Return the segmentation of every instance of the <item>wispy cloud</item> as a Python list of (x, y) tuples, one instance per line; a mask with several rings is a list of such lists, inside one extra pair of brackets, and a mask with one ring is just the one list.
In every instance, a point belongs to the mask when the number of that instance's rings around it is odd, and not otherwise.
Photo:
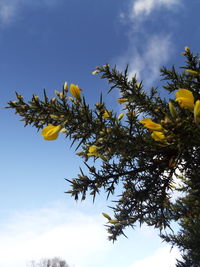
[(183, 0), (137, 0), (132, 2), (131, 15), (133, 17), (140, 17), (141, 19), (145, 17), (143, 16), (147, 16), (150, 15), (153, 11), (158, 9), (161, 8), (173, 9), (176, 6), (180, 5), (182, 1)]
[[(122, 237), (114, 244), (107, 239), (107, 233), (104, 226), (105, 218), (99, 214), (91, 214), (90, 210), (95, 208), (91, 203), (76, 203), (76, 210), (71, 207), (66, 207), (66, 203), (60, 202), (43, 208), (29, 211), (21, 211), (14, 214), (9, 218), (6, 218), (5, 222), (0, 222), (0, 249), (1, 253), (0, 262), (0, 266), (7, 267), (26, 267), (28, 262), (33, 260), (38, 261), (42, 258), (47, 258), (60, 257), (65, 260), (72, 267), (105, 266), (129, 266), (134, 260), (136, 255), (142, 257), (149, 254), (146, 252), (153, 249), (148, 246), (149, 239), (153, 247), (162, 243), (158, 235), (158, 231), (145, 225), (137, 229), (133, 236), (132, 229), (128, 230), (129, 240)], [(167, 258), (174, 258), (174, 253), (170, 254), (168, 248), (163, 255)], [(101, 210), (101, 205), (96, 207)], [(132, 264), (132, 267), (139, 267)], [(142, 265), (145, 266), (152, 266), (150, 265)]]
[(172, 41), (170, 35), (164, 36), (155, 34), (151, 36), (147, 36), (145, 41), (143, 44), (139, 44), (139, 39), (134, 38), (130, 41), (129, 48), (126, 54), (122, 56), (119, 60), (118, 64), (122, 69), (128, 62), (129, 66), (129, 76), (132, 77), (136, 74), (137, 80), (144, 80), (146, 86), (150, 86), (159, 76), (160, 74), (159, 70), (167, 61), (173, 51), (172, 46)]
[[(173, 38), (175, 25), (172, 23), (167, 23), (170, 21), (172, 13), (180, 11), (179, 7), (183, 5), (183, 0), (130, 0), (127, 10), (119, 15), (120, 20), (125, 23), (127, 27), (128, 45), (125, 53), (118, 58), (118, 65), (122, 70), (129, 63), (129, 67), (130, 77), (136, 74), (138, 78), (144, 80), (147, 86), (152, 86), (154, 81), (159, 78), (160, 73), (159, 71), (162, 66), (167, 64), (175, 51)], [(163, 12), (163, 10), (167, 10), (170, 12)]]
[(0, 25), (7, 25), (12, 22), (12, 21), (16, 14), (17, 10), (17, 1), (8, 1), (10, 0), (4, 1), (2, 0), (0, 3)]
[(93, 216), (78, 212), (56, 205), (55, 206), (30, 212), (25, 212), (16, 214), (5, 224), (1, 224), (0, 236), (1, 234), (0, 247), (1, 254), (0, 261), (0, 266), (9, 267), (25, 267), (27, 262), (46, 257), (52, 258), (53, 257), (58, 256), (66, 260), (71, 266), (82, 267), (88, 266), (88, 263), (95, 262), (95, 255), (102, 253), (110, 248), (112, 245), (107, 239), (106, 232), (102, 222), (97, 216)]
[(176, 259), (180, 259), (180, 252), (175, 248), (170, 251), (170, 247), (169, 246), (165, 246), (156, 250), (154, 254), (144, 259), (138, 261), (131, 265), (130, 267), (142, 267), (146, 266), (151, 267), (161, 267), (159, 266), (166, 267), (174, 267), (176, 262)]

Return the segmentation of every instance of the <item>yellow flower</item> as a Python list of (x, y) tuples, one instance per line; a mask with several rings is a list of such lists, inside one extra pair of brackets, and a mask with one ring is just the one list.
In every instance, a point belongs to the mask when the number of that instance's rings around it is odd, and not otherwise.
[(116, 101), (120, 104), (127, 102), (128, 102), (128, 99), (126, 98), (120, 98)]
[(105, 110), (102, 115), (103, 118), (109, 118), (110, 116), (109, 112), (106, 110)]
[(162, 142), (166, 139), (165, 135), (161, 132), (157, 131), (153, 131), (153, 134), (152, 132), (151, 136), (155, 141), (159, 141)]
[(98, 152), (98, 147), (95, 145), (91, 145), (89, 148), (87, 155), (90, 156), (94, 156), (98, 157), (98, 153), (97, 150)]
[(190, 109), (188, 110), (193, 111), (194, 105), (194, 97), (191, 91), (190, 91), (186, 89), (179, 89), (178, 93), (177, 91), (176, 94), (176, 100), (179, 104), (182, 107), (180, 108)]
[(185, 69), (185, 71), (194, 76), (199, 76), (200, 74), (200, 72), (195, 71), (190, 69)]
[(149, 129), (155, 131), (153, 130), (158, 131), (159, 131), (163, 129), (161, 125), (154, 122), (150, 119), (148, 118), (146, 118), (142, 120), (139, 122), (145, 125), (143, 126)]
[(70, 87), (70, 91), (73, 97), (74, 97), (78, 100), (81, 100), (81, 98), (80, 94), (81, 90), (77, 85), (71, 84)]
[(200, 119), (200, 100), (198, 100), (195, 102), (194, 111), (194, 118), (195, 122), (199, 121), (197, 120)]
[(87, 155), (90, 156), (94, 156), (100, 158), (104, 161), (107, 161), (107, 158), (101, 154), (99, 152), (98, 154), (99, 147), (98, 147), (95, 145), (91, 145), (88, 150), (88, 151)]
[(41, 134), (44, 138), (46, 140), (53, 140), (57, 139), (57, 138), (62, 127), (61, 125), (56, 126), (52, 125), (50, 125), (46, 126), (42, 131)]

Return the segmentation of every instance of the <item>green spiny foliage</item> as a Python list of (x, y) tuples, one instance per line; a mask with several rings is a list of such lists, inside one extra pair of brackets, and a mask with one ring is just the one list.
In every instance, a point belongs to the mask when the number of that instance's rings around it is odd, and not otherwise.
[[(128, 79), (128, 68), (122, 73), (108, 65), (97, 67), (96, 71), (102, 79), (106, 79), (110, 85), (110, 90), (119, 90), (125, 113), (124, 119), (119, 118), (115, 112), (107, 110), (106, 106), (101, 97), (99, 102), (92, 108), (87, 104), (83, 96), (79, 98), (68, 96), (68, 88), (66, 84), (61, 92), (56, 91), (56, 97), (49, 99), (44, 90), (44, 100), (34, 95), (30, 101), (26, 102), (22, 96), (16, 93), (17, 101), (9, 101), (8, 108), (14, 109), (22, 118), (26, 125), (32, 125), (39, 130), (50, 126), (51, 130), (58, 126), (63, 129), (64, 134), (72, 140), (72, 144), (76, 143), (81, 151), (77, 153), (83, 160), (88, 169), (87, 175), (82, 171), (73, 179), (66, 179), (72, 187), (66, 192), (76, 199), (84, 200), (88, 193), (94, 197), (103, 189), (108, 196), (115, 194), (115, 190), (120, 186), (121, 192), (112, 208), (113, 216), (102, 213), (107, 220), (107, 228), (110, 240), (116, 240), (119, 235), (123, 234), (126, 227), (134, 227), (137, 222), (160, 229), (162, 238), (168, 242), (179, 247), (183, 254), (183, 262), (177, 262), (177, 267), (190, 266), (200, 266), (200, 233), (199, 229), (200, 223), (200, 172), (199, 168), (200, 158), (200, 136), (199, 113), (193, 109), (194, 103), (197, 108), (197, 102), (200, 98), (200, 60), (190, 52), (187, 46), (183, 54), (186, 58), (186, 64), (179, 72), (173, 67), (169, 70), (165, 68), (161, 69), (162, 80), (166, 82), (162, 89), (151, 88), (149, 94), (143, 87), (142, 82), (138, 83), (136, 77)], [(187, 89), (191, 94), (188, 101), (187, 96), (183, 99), (174, 99), (173, 93), (181, 89)], [(170, 229), (173, 221), (180, 223), (180, 231), (176, 234), (166, 234), (165, 229)], [(88, 160), (90, 156), (101, 161), (101, 167), (97, 169), (94, 164), (89, 165)], [(171, 198), (175, 191), (183, 193), (174, 203)], [(168, 92), (171, 99), (170, 106), (163, 96), (164, 90)], [(149, 118), (151, 122), (140, 121), (143, 118)], [(155, 127), (160, 127), (157, 131)], [(153, 136), (152, 132), (158, 137)]]

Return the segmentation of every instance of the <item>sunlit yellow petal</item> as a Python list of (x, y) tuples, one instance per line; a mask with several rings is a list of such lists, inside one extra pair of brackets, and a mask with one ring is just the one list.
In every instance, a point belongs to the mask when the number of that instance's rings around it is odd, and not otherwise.
[(78, 100), (82, 99), (81, 98), (81, 94), (80, 96), (81, 90), (77, 85), (71, 84), (70, 87), (70, 91), (73, 97), (74, 97)]
[(179, 89), (178, 93), (177, 91), (176, 94), (176, 100), (179, 104), (181, 108), (189, 109), (189, 110), (193, 111), (194, 105), (194, 97), (192, 93), (192, 92), (187, 89)]
[(45, 136), (49, 130), (50, 130), (55, 126), (51, 125), (49, 125), (44, 128), (43, 129), (41, 133), (41, 136)]
[(199, 76), (200, 74), (200, 72), (195, 71), (190, 69), (185, 69), (185, 71), (194, 76)]
[(182, 97), (192, 99), (190, 100), (194, 100), (194, 98), (192, 92), (190, 90), (181, 88), (177, 93), (176, 91), (176, 98)]
[(103, 118), (109, 118), (110, 116), (109, 112), (106, 110), (105, 110), (102, 115)]
[(140, 120), (140, 123), (145, 124), (151, 122), (152, 122), (152, 120), (148, 118), (144, 118), (143, 120)]
[(166, 139), (165, 135), (161, 132), (157, 131), (153, 131), (153, 134), (152, 132), (151, 137), (156, 141), (160, 141), (161, 142), (165, 140)]
[(148, 118), (146, 118), (142, 120), (139, 122), (145, 125), (143, 126), (149, 129), (149, 130), (158, 131), (162, 130), (164, 128), (159, 124), (154, 122), (150, 119)]
[(198, 118), (199, 120), (200, 118), (200, 100), (197, 100), (194, 107), (194, 117), (196, 123)]
[(98, 156), (98, 152), (96, 151), (98, 151), (98, 147), (95, 145), (91, 145), (88, 150), (88, 151), (87, 155), (90, 156)]
[(44, 138), (46, 140), (53, 140), (57, 139), (57, 138), (62, 127), (61, 125), (56, 126), (50, 125), (46, 126), (42, 131), (41, 134)]
[(120, 98), (116, 101), (120, 104), (127, 102), (128, 102), (128, 99), (126, 98)]
[(44, 136), (44, 140), (48, 140), (49, 141), (57, 139), (59, 133), (53, 133), (55, 134), (51, 134)]

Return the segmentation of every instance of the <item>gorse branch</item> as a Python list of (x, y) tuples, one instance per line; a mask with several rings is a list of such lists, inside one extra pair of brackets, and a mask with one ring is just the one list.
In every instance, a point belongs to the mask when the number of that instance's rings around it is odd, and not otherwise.
[[(135, 227), (136, 223), (145, 224), (160, 229), (162, 238), (168, 242), (179, 247), (183, 252), (183, 260), (187, 254), (191, 266), (196, 267), (200, 259), (200, 251), (195, 247), (200, 247), (199, 219), (200, 209), (200, 173), (199, 169), (200, 155), (200, 63), (198, 56), (194, 56), (187, 46), (183, 54), (186, 58), (186, 65), (178, 72), (174, 66), (170, 69), (163, 67), (161, 71), (162, 80), (166, 82), (161, 89), (152, 88), (147, 92), (144, 88), (143, 83), (138, 81), (136, 76), (129, 80), (128, 66), (123, 73), (119, 72), (116, 67), (111, 68), (108, 64), (97, 68), (93, 73), (108, 81), (111, 90), (118, 90), (121, 97), (115, 100), (118, 105), (123, 105), (123, 113), (118, 114), (114, 111), (107, 108), (102, 96), (92, 109), (83, 96), (84, 90), (73, 84), (69, 85), (65, 82), (61, 92), (55, 91), (55, 98), (49, 99), (44, 90), (44, 100), (33, 94), (31, 101), (25, 101), (22, 95), (16, 93), (17, 101), (10, 101), (7, 106), (19, 114), (26, 125), (32, 125), (38, 129), (45, 140), (55, 140), (61, 133), (70, 138), (72, 142), (76, 144), (77, 155), (82, 157), (88, 171), (86, 175), (81, 168), (76, 178), (66, 179), (72, 188), (66, 192), (76, 199), (84, 200), (89, 192), (95, 201), (95, 196), (104, 190), (108, 197), (115, 194), (116, 188), (121, 190), (112, 207), (113, 216), (103, 213), (107, 221), (106, 225), (109, 235), (109, 239), (115, 241), (120, 234), (125, 235), (124, 231), (128, 226)], [(164, 232), (166, 228), (171, 229), (173, 221), (180, 223), (180, 232), (176, 234), (168, 234)], [(183, 195), (174, 202), (171, 195), (181, 191)], [(177, 267), (189, 266), (186, 259), (182, 263), (177, 261)], [(162, 97), (163, 89), (169, 93), (170, 101)], [(95, 164), (96, 159), (101, 163), (98, 170)], [(94, 164), (88, 164), (90, 158), (94, 158)]]

